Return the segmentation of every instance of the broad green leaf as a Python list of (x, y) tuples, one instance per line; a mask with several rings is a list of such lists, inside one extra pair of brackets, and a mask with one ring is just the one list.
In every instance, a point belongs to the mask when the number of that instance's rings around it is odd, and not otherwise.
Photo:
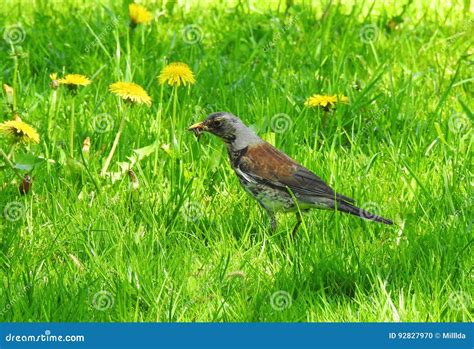
[(16, 162), (14, 167), (17, 169), (26, 171), (30, 171), (34, 169), (37, 166), (41, 164), (45, 161), (45, 159), (37, 157), (33, 155), (29, 154), (20, 154), (16, 156)]

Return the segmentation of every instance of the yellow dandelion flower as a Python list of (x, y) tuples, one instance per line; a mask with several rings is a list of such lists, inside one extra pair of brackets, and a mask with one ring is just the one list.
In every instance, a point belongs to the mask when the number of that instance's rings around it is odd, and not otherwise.
[(39, 135), (35, 129), (26, 123), (22, 121), (19, 117), (16, 117), (15, 120), (11, 120), (0, 124), (0, 133), (5, 135), (11, 137), (14, 142), (35, 143), (39, 143)]
[(145, 104), (148, 106), (150, 106), (152, 102), (151, 98), (143, 88), (137, 84), (129, 82), (117, 82), (109, 85), (109, 91), (120, 97), (128, 102), (141, 104)]
[(194, 75), (190, 68), (187, 64), (179, 62), (174, 62), (166, 66), (160, 73), (158, 79), (160, 84), (167, 83), (172, 86), (178, 86), (178, 87), (182, 84), (186, 86), (188, 84), (193, 85), (196, 81)]
[(130, 3), (132, 4), (129, 4), (129, 15), (131, 22), (131, 26), (134, 27), (138, 24), (145, 24), (149, 23), (152, 19), (152, 16), (150, 12), (144, 7), (140, 5), (134, 3)]
[(332, 96), (320, 95), (315, 94), (308, 98), (305, 102), (305, 106), (312, 107), (320, 107), (326, 110), (328, 110), (333, 107), (334, 107), (336, 103), (343, 103), (347, 104), (349, 101), (348, 97), (347, 97), (343, 95)]
[(63, 84), (65, 85), (71, 90), (75, 91), (78, 86), (86, 86), (90, 84), (91, 82), (88, 78), (82, 75), (78, 74), (67, 74), (66, 76), (58, 80), (57, 80), (59, 84)]

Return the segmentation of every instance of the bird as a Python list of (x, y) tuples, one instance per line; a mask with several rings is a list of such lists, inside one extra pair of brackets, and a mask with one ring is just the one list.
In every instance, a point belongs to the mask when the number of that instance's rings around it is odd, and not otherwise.
[(243, 123), (240, 118), (228, 112), (215, 112), (208, 115), (205, 120), (192, 125), (187, 129), (193, 132), (198, 139), (205, 132), (213, 134), (222, 140), (226, 145), (230, 163), (243, 188), (254, 197), (267, 213), (270, 219), (271, 227), (274, 232), (277, 228), (276, 214), (280, 212), (295, 212), (297, 221), (292, 231), (293, 236), (302, 222), (301, 213), (314, 208), (341, 211), (364, 219), (389, 225), (394, 223), (390, 220), (376, 215), (355, 206), (355, 200), (351, 198), (336, 192), (318, 176), (269, 143), (263, 140), (250, 128)]

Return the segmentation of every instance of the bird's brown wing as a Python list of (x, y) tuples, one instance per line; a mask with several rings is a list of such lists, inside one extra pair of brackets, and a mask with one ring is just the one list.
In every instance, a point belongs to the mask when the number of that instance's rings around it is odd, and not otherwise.
[(238, 166), (240, 170), (258, 182), (264, 183), (284, 190), (290, 189), (296, 195), (306, 197), (321, 197), (335, 200), (334, 199), (350, 202), (355, 200), (336, 193), (323, 180), (307, 169), (299, 164), (282, 152), (268, 143), (263, 143), (257, 145), (249, 146), (244, 154), (240, 157)]

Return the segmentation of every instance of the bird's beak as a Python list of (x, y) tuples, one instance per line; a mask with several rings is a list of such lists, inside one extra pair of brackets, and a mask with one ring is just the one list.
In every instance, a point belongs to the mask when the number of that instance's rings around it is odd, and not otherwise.
[(198, 122), (198, 123), (191, 125), (188, 129), (188, 131), (192, 131), (198, 139), (200, 139), (199, 138), (203, 132), (207, 131), (208, 129), (204, 123), (202, 122)]

